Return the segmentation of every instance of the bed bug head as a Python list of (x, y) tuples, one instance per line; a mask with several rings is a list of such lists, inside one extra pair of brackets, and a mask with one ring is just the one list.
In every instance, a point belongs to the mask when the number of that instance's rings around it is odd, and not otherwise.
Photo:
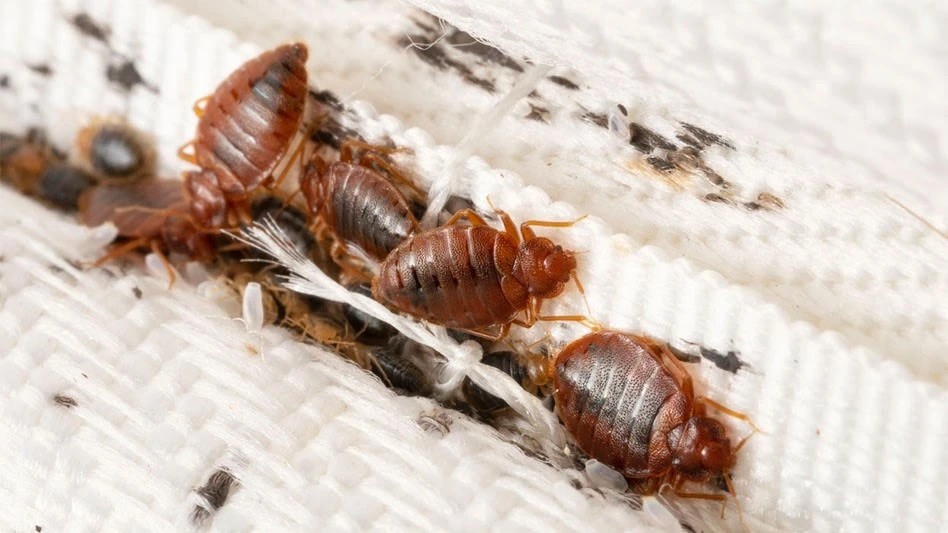
[(576, 261), (574, 253), (555, 244), (549, 239), (542, 237), (535, 237), (524, 242), (518, 250), (514, 268), (514, 274), (528, 289), (531, 295), (540, 298), (549, 298), (560, 294), (576, 268)]
[(694, 416), (686, 422), (675, 450), (672, 466), (683, 478), (695, 481), (701, 481), (725, 472), (731, 468), (735, 461), (735, 455), (725, 428), (718, 420), (703, 416)]

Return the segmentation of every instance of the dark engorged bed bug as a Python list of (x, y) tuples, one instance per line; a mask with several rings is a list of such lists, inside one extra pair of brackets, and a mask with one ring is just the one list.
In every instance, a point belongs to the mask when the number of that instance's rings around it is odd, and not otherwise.
[(350, 140), (343, 143), (340, 152), (340, 161), (327, 164), (317, 157), (308, 164), (300, 181), (300, 191), (306, 200), (314, 230), (325, 228), (334, 238), (337, 258), (339, 247), (345, 244), (354, 244), (376, 260), (382, 260), (397, 246), (420, 228), (409, 203), (396, 186), (369, 165), (379, 165), (394, 178), (413, 186), (383, 159), (373, 152), (368, 152), (358, 161), (353, 156), (354, 147), (388, 154), (394, 150)]
[[(508, 351), (488, 353), (482, 357), (481, 363), (491, 366), (500, 370), (511, 377), (514, 381), (526, 389), (533, 388), (525, 366), (521, 364), (518, 354)], [(462, 385), (462, 391), (467, 402), (477, 411), (488, 413), (508, 408), (508, 404), (502, 399), (495, 396), (474, 383), (470, 378), (465, 378)]]
[(706, 416), (706, 408), (710, 407), (749, 422), (745, 415), (732, 411), (706, 398), (695, 397), (690, 376), (664, 344), (649, 338), (613, 331), (599, 331), (575, 340), (561, 351), (553, 362), (554, 394), (558, 413), (566, 428), (584, 452), (618, 471), (628, 480), (644, 483), (644, 494), (656, 493), (668, 484), (679, 496), (726, 501), (726, 496), (718, 494), (694, 494), (682, 492), (680, 488), (686, 481), (703, 482), (721, 474), (730, 486), (729, 471), (747, 437), (732, 447), (725, 428), (718, 420)]
[(375, 347), (371, 350), (370, 369), (387, 387), (403, 391), (411, 395), (428, 396), (433, 388), (422, 370), (393, 346)]
[[(235, 225), (235, 218), (249, 219), (247, 201), (250, 194), (262, 186), (276, 189), (280, 180), (272, 175), (287, 153), (302, 124), (308, 91), (305, 63), (308, 57), (308, 49), (302, 42), (280, 46), (246, 62), (219, 85), (213, 94), (194, 105), (199, 120), (195, 139), (178, 152), (182, 158), (199, 166), (200, 170), (185, 173), (184, 183), (195, 222), (204, 227), (218, 228), (226, 224)], [(192, 145), (194, 154), (187, 154), (184, 149)], [(301, 140), (297, 152), (304, 146)]]
[[(398, 310), (434, 323), (491, 338), (503, 338), (513, 323), (527, 328), (538, 320), (566, 320), (590, 322), (585, 316), (539, 316), (541, 300), (558, 296), (571, 278), (581, 287), (575, 275), (576, 263), (574, 253), (533, 232), (531, 226), (568, 227), (576, 222), (527, 221), (521, 224), (519, 234), (508, 214), (497, 211), (504, 224), (503, 232), (491, 227), (473, 211), (461, 210), (443, 227), (415, 234), (392, 251), (381, 265), (379, 273), (373, 281), (373, 293), (378, 300)], [(492, 335), (485, 330), (493, 326), (500, 326), (499, 335)], [(464, 217), (473, 225), (464, 227), (455, 223)], [(516, 317), (522, 312), (526, 313), (523, 321)]]
[[(343, 315), (351, 328), (355, 339), (365, 344), (378, 345), (386, 344), (394, 336), (398, 333), (394, 327), (387, 323), (348, 304), (343, 305)], [(353, 292), (371, 298), (372, 294), (370, 285), (363, 283), (358, 283), (347, 288)]]
[(76, 143), (76, 157), (80, 165), (99, 178), (108, 181), (123, 182), (155, 176), (155, 152), (152, 141), (144, 134), (121, 119), (110, 118), (94, 120), (77, 134)]
[(79, 199), (84, 192), (95, 184), (93, 177), (77, 166), (66, 164), (57, 164), (50, 167), (40, 174), (34, 186), (36, 195), (59, 209), (73, 211), (78, 208)]
[(307, 257), (316, 243), (315, 237), (311, 231), (305, 213), (301, 210), (291, 205), (287, 205), (280, 197), (272, 195), (265, 195), (259, 198), (254, 199), (251, 205), (251, 215), (254, 221), (260, 222), (269, 217), (281, 229), (283, 233), (302, 255)]
[(97, 226), (106, 222), (112, 222), (118, 230), (118, 236), (123, 242), (95, 262), (94, 267), (138, 249), (149, 248), (161, 259), (168, 272), (170, 284), (174, 283), (175, 275), (165, 253), (181, 253), (192, 259), (204, 262), (214, 258), (215, 246), (211, 235), (194, 225), (189, 216), (185, 199), (179, 182), (175, 180), (149, 179), (126, 184), (99, 184), (86, 191), (79, 199), (79, 220), (87, 226)]
[(35, 130), (23, 135), (16, 135), (5, 132), (0, 132), (0, 180), (11, 185), (24, 194), (32, 196), (37, 196), (36, 186), (39, 176), (51, 166), (62, 163), (62, 159), (52, 148), (41, 132)]

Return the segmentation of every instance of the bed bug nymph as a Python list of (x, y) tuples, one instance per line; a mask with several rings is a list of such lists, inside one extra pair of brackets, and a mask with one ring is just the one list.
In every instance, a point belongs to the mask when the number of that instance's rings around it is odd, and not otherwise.
[[(422, 192), (377, 153), (391, 153), (397, 150), (380, 147), (349, 139), (341, 145), (339, 161), (327, 164), (317, 156), (308, 164), (300, 181), (300, 190), (308, 206), (314, 232), (324, 229), (334, 236), (333, 257), (338, 260), (345, 244), (354, 244), (376, 260), (382, 260), (397, 246), (419, 230), (419, 224), (406, 199), (395, 185), (370, 166), (375, 165), (383, 169), (394, 179), (406, 184), (423, 197)], [(357, 160), (353, 154), (355, 148), (370, 150)]]
[(177, 252), (202, 262), (212, 259), (215, 254), (214, 241), (208, 232), (196, 227), (190, 219), (180, 183), (175, 180), (148, 179), (143, 181), (120, 185), (102, 184), (92, 187), (79, 198), (79, 220), (87, 226), (95, 226), (111, 221), (118, 230), (118, 236), (125, 241), (92, 264), (97, 266), (141, 248), (149, 248), (160, 258), (168, 273), (170, 288), (177, 277), (165, 254)]
[(732, 446), (724, 426), (706, 413), (708, 406), (747, 422), (758, 432), (747, 416), (729, 409), (707, 398), (695, 397), (690, 375), (664, 344), (649, 338), (613, 331), (599, 331), (575, 340), (559, 353), (552, 365), (557, 411), (566, 428), (584, 452), (620, 472), (627, 480), (644, 484), (643, 494), (652, 494), (670, 486), (677, 496), (727, 502), (724, 494), (690, 493), (680, 489), (687, 482), (703, 482), (720, 475), (734, 495), (729, 473), (741, 448), (749, 436)]
[[(543, 300), (559, 295), (571, 277), (582, 294), (582, 287), (575, 274), (576, 262), (574, 252), (564, 249), (547, 238), (536, 236), (531, 226), (568, 227), (579, 221), (557, 222), (530, 220), (521, 224), (519, 232), (508, 214), (497, 211), (506, 229), (502, 231), (491, 227), (472, 210), (461, 210), (443, 227), (415, 234), (392, 251), (381, 265), (379, 273), (373, 281), (373, 293), (377, 299), (398, 310), (428, 321), (488, 338), (499, 339), (505, 337), (512, 323), (528, 328), (538, 321), (577, 321), (592, 327), (595, 321), (583, 316), (541, 316), (539, 309)], [(469, 219), (471, 226), (457, 225), (461, 219)], [(500, 326), (499, 334), (492, 334), (486, 329)], [(522, 311), (524, 319), (517, 318)]]
[(144, 178), (153, 177), (155, 173), (155, 151), (152, 143), (145, 134), (139, 131), (123, 120), (115, 118), (94, 120), (77, 134), (75, 155), (80, 165), (89, 172), (106, 181), (123, 182)]
[[(204, 227), (219, 228), (225, 225), (236, 226), (236, 219), (249, 221), (248, 195), (262, 186), (274, 189), (278, 187), (296, 157), (300, 156), (304, 143), (300, 141), (279, 177), (272, 176), (288, 151), (301, 126), (308, 92), (305, 64), (309, 51), (303, 42), (281, 46), (266, 52), (242, 65), (220, 84), (212, 95), (198, 101), (194, 109), (199, 118), (195, 139), (179, 150), (179, 157), (199, 166), (200, 170), (187, 172), (184, 177), (184, 187), (187, 192), (192, 216), (197, 224)], [(193, 146), (193, 154), (186, 153), (187, 146)]]

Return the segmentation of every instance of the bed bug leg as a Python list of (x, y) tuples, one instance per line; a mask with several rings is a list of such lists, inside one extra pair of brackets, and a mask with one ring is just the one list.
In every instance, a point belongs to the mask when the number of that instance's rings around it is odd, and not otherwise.
[(82, 262), (81, 265), (88, 267), (98, 267), (112, 260), (124, 256), (147, 243), (149, 239), (143, 238), (130, 241), (114, 248), (98, 259), (92, 262)]
[(206, 103), (211, 99), (213, 95), (207, 95), (195, 101), (192, 108), (194, 114), (200, 119), (204, 115)]
[(176, 282), (176, 274), (173, 267), (165, 255), (161, 250), (159, 245), (159, 241), (153, 240), (151, 244), (151, 250), (159, 259), (163, 265), (167, 273), (169, 280), (168, 289), (171, 290)]
[(454, 214), (443, 226), (445, 227), (457, 224), (462, 219), (468, 220), (472, 226), (486, 226), (488, 225), (484, 219), (472, 209), (462, 209)]
[(383, 170), (395, 181), (404, 185), (409, 188), (420, 198), (427, 198), (427, 193), (419, 187), (390, 163), (386, 160), (376, 153), (367, 153), (362, 157), (361, 162), (364, 166), (375, 165)]
[(565, 228), (570, 227), (584, 220), (589, 215), (584, 215), (571, 221), (555, 221), (529, 220), (520, 224), (520, 231), (526, 241), (536, 237), (536, 235), (531, 226), (544, 227)]
[(696, 405), (704, 405), (709, 406), (725, 414), (745, 422), (753, 429), (754, 433), (763, 432), (746, 414), (735, 411), (717, 402), (706, 397), (696, 397), (694, 401)]
[[(192, 164), (197, 165), (197, 161), (195, 153), (193, 152), (193, 148), (195, 144), (194, 140), (188, 142), (183, 145), (178, 149), (177, 154), (178, 158), (188, 163)], [(188, 151), (189, 147), (192, 150)]]

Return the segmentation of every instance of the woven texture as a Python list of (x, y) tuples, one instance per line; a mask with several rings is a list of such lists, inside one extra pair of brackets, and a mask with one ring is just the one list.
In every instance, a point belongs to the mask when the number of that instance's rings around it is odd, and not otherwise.
[[(933, 26), (945, 13), (877, 7), (843, 18), (829, 9), (786, 4), (737, 11), (652, 6), (573, 13), (557, 2), (530, 7), (500, 2), (414, 2), (508, 51), (507, 60), (472, 52), (479, 44), (402, 3), (281, 1), (271, 5), (237, 2), (225, 10), (194, 7), (223, 30), (159, 2), (3, 2), (0, 66), (10, 82), (0, 93), (2, 130), (43, 125), (63, 148), (89, 114), (120, 113), (154, 135), (167, 173), (181, 168), (170, 156), (194, 131), (189, 105), (259, 47), (302, 37), (314, 51), (308, 66), (316, 84), (340, 95), (352, 107), (351, 126), (371, 140), (389, 139), (414, 151), (398, 160), (425, 184), (455, 166), (452, 188), (488, 211), (487, 198), (519, 220), (590, 218), (551, 236), (582, 253), (579, 273), (595, 316), (611, 327), (650, 334), (687, 351), (696, 343), (738, 357), (740, 369), (706, 358), (691, 367), (703, 393), (750, 416), (763, 430), (742, 451), (733, 477), (747, 524), (754, 530), (938, 531), (947, 522), (948, 347), (948, 242), (944, 237), (946, 136), (943, 125), (945, 80)], [(161, 282), (133, 272), (80, 271), (69, 261), (98, 254), (86, 231), (3, 189), (0, 218), (0, 451), (0, 525), (13, 530), (179, 530), (192, 527), (194, 510), (214, 507), (198, 488), (223, 467), (240, 483), (204, 526), (215, 530), (404, 529), (619, 530), (661, 524), (615, 495), (584, 488), (585, 476), (531, 459), (485, 426), (457, 417), (445, 436), (424, 418), (438, 409), (426, 400), (396, 398), (359, 370), (271, 328), (252, 336), (234, 319), (236, 303), (206, 303), (185, 285), (168, 293)], [(522, 54), (558, 66), (489, 133), (451, 149), (528, 69)], [(707, 531), (739, 528), (732, 506), (723, 522), (717, 506), (673, 499), (669, 505), (692, 525)], [(628, 142), (600, 125), (622, 103), (639, 132)], [(107, 43), (82, 34), (68, 20), (83, 11), (110, 28)], [(553, 324), (518, 333), (523, 340), (575, 338), (582, 329)], [(102, 74), (133, 59), (142, 81), (126, 90)], [(551, 313), (582, 310), (583, 301), (572, 291), (545, 309)], [(865, 30), (880, 20), (890, 39)], [(814, 28), (823, 28), (825, 39), (808, 39)], [(457, 161), (468, 150), (479, 157)]]

